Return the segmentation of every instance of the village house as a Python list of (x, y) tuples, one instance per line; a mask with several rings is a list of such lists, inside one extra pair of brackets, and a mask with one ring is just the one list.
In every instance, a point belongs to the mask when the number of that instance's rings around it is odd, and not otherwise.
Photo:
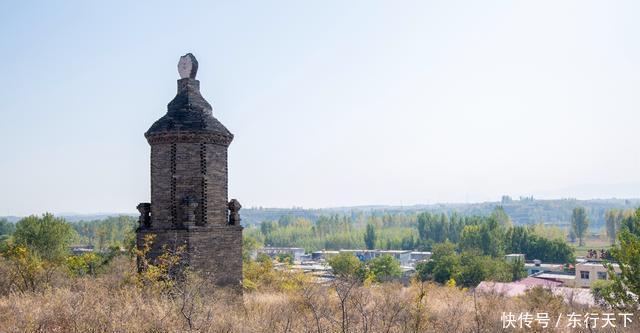
[[(577, 287), (589, 288), (595, 281), (600, 280), (605, 280), (609, 279), (607, 269), (602, 261), (585, 261), (587, 262), (577, 263), (575, 270), (575, 283)], [(621, 272), (619, 265), (614, 263), (612, 265), (614, 269), (615, 273), (619, 275)]]

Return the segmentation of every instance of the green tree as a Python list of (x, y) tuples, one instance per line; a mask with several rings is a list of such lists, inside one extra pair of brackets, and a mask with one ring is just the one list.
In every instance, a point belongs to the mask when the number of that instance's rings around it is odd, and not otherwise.
[(429, 280), (433, 279), (432, 275), (435, 262), (433, 261), (425, 261), (418, 263), (416, 266), (416, 276), (418, 280), (423, 282)]
[(460, 272), (460, 261), (459, 256), (455, 254), (443, 256), (437, 260), (433, 266), (432, 275), (435, 281), (443, 284), (453, 278), (457, 277)]
[(450, 255), (456, 255), (456, 245), (448, 241), (445, 241), (445, 242), (433, 245), (433, 251), (431, 259), (435, 261), (439, 260), (442, 257)]
[(5, 219), (0, 219), (0, 242), (7, 239), (14, 233), (15, 229), (15, 225)]
[(356, 257), (350, 253), (343, 252), (329, 259), (328, 263), (329, 263), (335, 276), (342, 278), (352, 278), (357, 276), (360, 272), (363, 267), (362, 262)]
[(409, 235), (402, 238), (402, 242), (401, 247), (402, 250), (413, 250), (415, 247), (416, 243), (413, 235)]
[(47, 265), (37, 256), (32, 254), (29, 248), (23, 245), (17, 245), (11, 244), (2, 252), (2, 256), (10, 263), (9, 267), (10, 285), (22, 293), (29, 291), (33, 292), (37, 291), (40, 286), (47, 283), (47, 278), (51, 275), (46, 273), (47, 269), (52, 265)]
[(367, 223), (366, 230), (364, 236), (364, 241), (367, 249), (371, 250), (375, 248), (376, 241), (377, 237), (375, 228), (373, 224), (369, 223), (368, 225)]
[(511, 227), (513, 223), (511, 219), (505, 211), (503, 207), (501, 206), (496, 206), (492, 212), (490, 217), (494, 219), (501, 225), (505, 227)]
[(457, 276), (460, 270), (460, 259), (455, 250), (455, 245), (447, 241), (443, 243), (434, 245), (432, 258), (433, 264), (426, 267), (431, 270), (426, 272), (427, 274), (432, 276), (435, 281), (440, 283), (444, 283)]
[(546, 225), (542, 222), (540, 222), (530, 227), (530, 231), (535, 235), (551, 240), (556, 240), (556, 239), (564, 241), (566, 237), (565, 232), (559, 226)]
[(278, 228), (278, 222), (274, 221), (263, 221), (260, 225), (260, 229), (262, 234), (265, 236), (269, 235), (272, 232), (276, 229)]
[(113, 245), (105, 251), (100, 253), (92, 252), (85, 253), (81, 255), (73, 255), (66, 257), (66, 266), (69, 273), (73, 276), (77, 276), (90, 275), (95, 277), (99, 272), (104, 270), (112, 261), (116, 257), (120, 254), (120, 247), (116, 245)]
[(577, 238), (574, 230), (572, 226), (569, 230), (568, 234), (568, 238), (570, 242), (575, 243), (576, 239)]
[(281, 263), (289, 264), (289, 265), (293, 264), (293, 256), (289, 253), (281, 253), (276, 256), (276, 260)]
[(463, 228), (459, 247), (463, 251), (479, 251), (483, 254), (492, 256), (493, 257), (501, 257), (504, 253), (504, 239), (505, 237), (504, 228), (497, 220), (490, 218), (478, 225), (468, 225)]
[(612, 281), (610, 280), (596, 280), (591, 284), (590, 288), (596, 305), (602, 307), (604, 307), (607, 303), (607, 299), (606, 301), (607, 294), (611, 294), (610, 289), (611, 289)]
[(489, 256), (481, 255), (476, 253), (466, 252), (461, 255), (461, 262), (459, 276), (453, 276), (457, 283), (465, 287), (475, 287), (481, 282), (486, 280), (503, 282), (512, 281), (512, 274), (509, 265), (502, 259), (495, 259)]
[(611, 248), (611, 254), (613, 258), (619, 265), (621, 275), (617, 275), (612, 264), (607, 264), (609, 278), (612, 282), (602, 294), (607, 303), (617, 308), (638, 309), (638, 296), (633, 295), (640, 295), (640, 208), (638, 208), (633, 216), (626, 218), (622, 224), (618, 238), (618, 244)]
[(483, 243), (483, 238), (481, 234), (480, 227), (479, 225), (468, 225), (463, 228), (460, 242), (458, 247), (463, 251), (471, 251), (476, 250), (483, 251), (484, 244)]
[(71, 225), (77, 234), (77, 242), (91, 245), (98, 249), (103, 250), (113, 246), (123, 247), (131, 249), (135, 243), (135, 230), (138, 226), (137, 220), (130, 216), (112, 216), (101, 220), (85, 221), (72, 222)]
[(259, 247), (259, 243), (258, 242), (255, 238), (249, 236), (245, 236), (243, 237), (243, 241), (242, 254), (243, 262), (248, 262), (251, 260), (251, 256), (254, 251)]
[(511, 280), (513, 281), (517, 281), (527, 277), (527, 272), (525, 268), (524, 261), (522, 258), (517, 258), (512, 262), (510, 264), (511, 276)]
[(624, 215), (623, 211), (613, 209), (615, 210), (609, 210), (605, 213), (606, 231), (609, 240), (612, 245), (616, 242), (617, 234), (620, 228), (620, 224), (622, 220)]
[(490, 257), (465, 252), (461, 256), (461, 267), (458, 276), (453, 276), (457, 283), (465, 287), (473, 287), (478, 285), (482, 280), (487, 280), (490, 274), (491, 261)]
[(295, 220), (294, 216), (290, 214), (286, 214), (288, 215), (282, 215), (279, 219), (277, 223), (278, 223), (278, 226), (282, 227), (286, 227), (293, 224)]
[(422, 213), (417, 216), (417, 222), (416, 220), (417, 225), (419, 240), (423, 241), (427, 240), (428, 234), (428, 226), (429, 220), (428, 222), (430, 215), (427, 213)]
[(15, 244), (26, 246), (29, 250), (43, 259), (52, 262), (58, 262), (63, 260), (68, 254), (68, 247), (75, 233), (70, 224), (63, 219), (59, 218), (55, 218), (52, 214), (47, 213), (40, 217), (34, 215), (24, 218), (17, 222), (15, 231), (13, 236)]
[(539, 259), (546, 262), (559, 263), (569, 263), (575, 261), (574, 251), (572, 247), (567, 244), (564, 240), (556, 239), (551, 240), (534, 234), (529, 228), (522, 226), (516, 226), (511, 228), (506, 232), (504, 241), (506, 248), (506, 252), (511, 253), (522, 253), (528, 258), (535, 259)]
[(579, 240), (579, 246), (584, 246), (584, 238), (589, 225), (589, 221), (584, 207), (574, 207), (572, 214), (572, 228), (576, 236)]
[(399, 263), (393, 256), (386, 254), (370, 260), (368, 264), (369, 270), (374, 275), (376, 282), (383, 282), (402, 276), (402, 271)]

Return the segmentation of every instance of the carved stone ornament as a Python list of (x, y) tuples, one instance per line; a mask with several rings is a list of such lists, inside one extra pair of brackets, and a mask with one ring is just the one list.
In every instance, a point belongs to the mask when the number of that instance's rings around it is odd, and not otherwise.
[(196, 212), (198, 206), (199, 206), (198, 202), (191, 196), (187, 196), (183, 198), (182, 203), (185, 215), (185, 222), (184, 224), (188, 226), (194, 226), (196, 223)]
[(239, 200), (233, 199), (228, 203), (229, 215), (229, 225), (240, 225), (240, 218), (239, 211), (242, 207), (238, 201)]
[(151, 225), (151, 219), (150, 215), (151, 209), (151, 204), (149, 203), (139, 203), (136, 207), (140, 214), (139, 219), (139, 226), (142, 228), (149, 228)]

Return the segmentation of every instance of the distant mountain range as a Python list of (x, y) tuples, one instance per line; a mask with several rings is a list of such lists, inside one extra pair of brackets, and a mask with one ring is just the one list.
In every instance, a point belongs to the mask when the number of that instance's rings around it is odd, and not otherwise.
[[(102, 220), (112, 216), (137, 216), (136, 214), (128, 213), (105, 213), (87, 214), (65, 213), (61, 213), (55, 214), (56, 217), (60, 217), (65, 219), (66, 221), (71, 222), (85, 221)], [(5, 219), (11, 222), (17, 222), (25, 216), (0, 216), (0, 219)]]
[[(501, 205), (515, 223), (521, 225), (534, 224), (540, 222), (562, 226), (570, 223), (573, 207), (582, 206), (587, 209), (591, 223), (591, 227), (598, 228), (604, 225), (604, 213), (610, 209), (633, 209), (640, 206), (640, 199), (597, 199), (587, 200), (567, 199), (539, 200), (528, 197), (515, 200), (505, 197), (502, 201), (474, 203), (448, 203), (405, 206), (392, 206), (380, 205), (341, 207), (314, 209), (292, 208), (249, 208), (241, 210), (242, 224), (247, 225), (258, 224), (264, 221), (277, 220), (284, 215), (307, 218), (313, 221), (324, 215), (340, 214), (354, 217), (360, 214), (372, 214), (379, 215), (387, 213), (392, 214), (400, 213), (411, 214), (423, 212), (451, 214), (455, 213), (466, 216), (477, 215), (488, 215), (496, 206)], [(70, 222), (100, 220), (113, 216), (123, 215), (136, 217), (136, 214), (128, 213), (108, 213), (86, 214), (62, 213), (55, 215), (65, 219)], [(12, 223), (17, 221), (22, 217), (14, 216), (3, 216)]]
[(362, 213), (367, 214), (392, 214), (401, 213), (410, 214), (423, 212), (452, 214), (456, 213), (464, 216), (483, 215), (489, 215), (496, 206), (502, 206), (516, 225), (528, 225), (541, 222), (554, 225), (566, 225), (570, 224), (573, 207), (581, 206), (585, 207), (591, 221), (591, 227), (598, 228), (604, 225), (605, 211), (612, 209), (634, 209), (640, 206), (640, 199), (601, 199), (585, 200), (569, 199), (539, 200), (531, 198), (523, 198), (515, 200), (505, 197), (503, 201), (472, 203), (446, 203), (423, 205), (401, 206), (388, 206), (382, 205), (342, 207), (319, 209), (280, 209), (266, 208), (241, 210), (243, 224), (254, 224), (269, 220), (276, 220), (283, 215), (290, 215), (304, 217), (314, 220), (322, 215), (337, 214), (355, 216)]

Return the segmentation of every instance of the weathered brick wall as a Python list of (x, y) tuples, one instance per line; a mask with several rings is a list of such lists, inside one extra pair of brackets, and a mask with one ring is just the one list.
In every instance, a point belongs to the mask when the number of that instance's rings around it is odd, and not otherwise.
[(171, 188), (172, 184), (171, 159), (171, 144), (155, 144), (151, 146), (151, 204), (152, 228), (157, 229), (171, 228), (172, 224), (172, 197)]
[(189, 239), (188, 244), (191, 267), (200, 272), (219, 285), (239, 287), (242, 280), (242, 228), (238, 226), (221, 226), (208, 228), (189, 233)]
[(183, 204), (183, 199), (188, 196), (194, 199), (198, 204), (196, 211), (196, 221), (198, 225), (212, 224), (222, 226), (227, 224), (228, 209), (227, 211), (228, 195), (227, 148), (221, 145), (206, 143), (167, 143), (151, 144), (151, 204), (152, 228), (165, 228), (180, 227), (187, 213)]
[[(177, 142), (165, 143), (151, 143), (151, 228), (138, 233), (138, 244), (142, 244), (144, 234), (151, 233), (156, 234), (156, 240), (149, 257), (154, 258), (161, 254), (163, 244), (172, 249), (181, 244), (188, 245), (188, 261), (191, 268), (201, 272), (217, 284), (224, 285), (237, 285), (242, 279), (242, 227), (228, 225), (228, 190), (227, 147), (218, 144), (203, 142)], [(183, 200), (187, 195), (198, 203), (195, 226), (186, 226), (187, 212)]]
[(207, 217), (207, 223), (213, 226), (226, 226), (228, 222), (228, 171), (227, 148), (223, 146), (214, 144), (206, 144), (206, 175)]
[(186, 216), (188, 209), (184, 204), (184, 200), (188, 197), (192, 199), (199, 204), (196, 208), (196, 222), (202, 223), (202, 215), (203, 201), (202, 188), (203, 180), (207, 175), (203, 173), (203, 166), (201, 165), (200, 146), (198, 143), (177, 143), (175, 150), (175, 171), (171, 179), (174, 183), (172, 192), (174, 197), (171, 202), (174, 206), (174, 224), (181, 227), (187, 219)]
[(179, 246), (183, 246), (188, 247), (188, 234), (186, 230), (173, 229), (155, 230), (148, 229), (146, 230), (139, 230), (136, 236), (136, 240), (139, 248), (141, 248), (144, 243), (146, 235), (154, 235), (155, 237), (148, 256), (152, 261), (165, 251), (163, 247), (170, 251), (174, 251), (178, 249)]
[(241, 289), (242, 273), (242, 226), (211, 226), (209, 227), (198, 227), (190, 229), (140, 230), (137, 234), (137, 243), (140, 247), (144, 242), (145, 235), (152, 234), (156, 236), (148, 256), (152, 261), (164, 252), (164, 248), (172, 251), (184, 245), (187, 251), (185, 261), (189, 267), (217, 285)]

